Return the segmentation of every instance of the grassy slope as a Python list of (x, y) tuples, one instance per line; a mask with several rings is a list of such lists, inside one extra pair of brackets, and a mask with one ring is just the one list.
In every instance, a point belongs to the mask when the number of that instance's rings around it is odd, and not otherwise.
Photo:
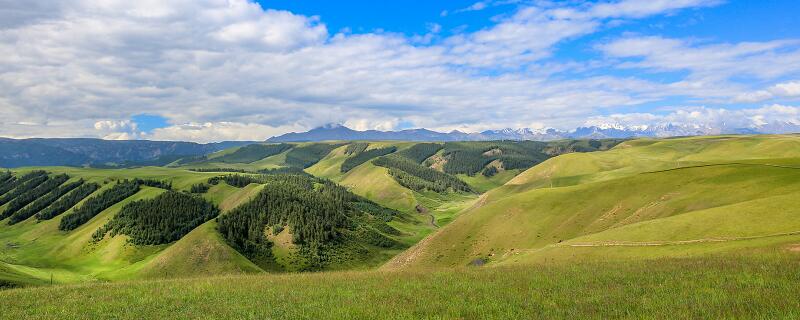
[(34, 317), (44, 319), (123, 318), (285, 318), (324, 319), (514, 319), (549, 318), (577, 319), (590, 318), (688, 318), (695, 319), (742, 318), (796, 318), (800, 316), (800, 281), (798, 253), (790, 254), (766, 253), (759, 258), (726, 257), (609, 263), (554, 263), (532, 267), (519, 265), (485, 269), (467, 268), (429, 272), (355, 272), (244, 276), (29, 288), (0, 291), (4, 317), (18, 319)]
[(58, 223), (63, 215), (37, 224), (33, 218), (11, 227), (0, 221), (0, 242), (5, 246), (0, 259), (9, 264), (25, 266), (17, 269), (32, 278), (41, 280), (50, 278), (50, 274), (54, 274), (55, 282), (71, 282), (98, 279), (119, 279), (117, 272), (161, 249), (159, 246), (139, 247), (127, 245), (125, 236), (118, 236), (111, 239), (107, 238), (97, 243), (90, 243), (92, 233), (112, 218), (125, 204), (136, 200), (154, 197), (164, 191), (156, 188), (145, 187), (136, 194), (105, 210), (82, 226), (68, 233), (58, 230)]
[[(229, 246), (216, 230), (216, 220), (211, 220), (199, 226), (188, 234), (153, 257), (132, 268), (131, 276), (137, 278), (164, 278), (187, 277), (264, 272), (260, 268)], [(262, 185), (253, 184), (241, 189), (235, 188), (222, 183), (213, 187), (206, 195), (209, 200), (219, 205), (223, 213), (247, 201), (261, 190)]]
[[(106, 222), (127, 203), (139, 199), (154, 197), (164, 190), (144, 186), (140, 192), (102, 212), (96, 217), (74, 231), (68, 232), (57, 231), (61, 216), (38, 223), (33, 218), (11, 227), (0, 221), (0, 243), (4, 248), (0, 254), (3, 267), (0, 271), (0, 278), (22, 283), (37, 283), (48, 282), (52, 273), (56, 282), (64, 283), (95, 280), (111, 280), (168, 276), (193, 276), (207, 274), (219, 274), (261, 271), (227, 245), (214, 230), (214, 220), (202, 225), (174, 244), (154, 246), (135, 246), (128, 244), (124, 235), (108, 238), (96, 243), (90, 243), (91, 234)], [(199, 173), (178, 169), (169, 169), (152, 167), (132, 169), (107, 170), (53, 167), (45, 169), (55, 172), (65, 172), (73, 176), (101, 183), (114, 179), (135, 178), (147, 178), (171, 180), (176, 188), (186, 188), (193, 184), (207, 180), (214, 173)], [(221, 184), (212, 188), (205, 196), (224, 210), (234, 207), (259, 191), (261, 186), (253, 185), (240, 189)], [(103, 188), (109, 188), (114, 183), (107, 183)]]
[[(800, 137), (793, 136), (694, 138), (628, 142), (609, 152), (585, 154), (573, 154), (557, 157), (527, 171), (500, 188), (487, 193), (475, 207), (461, 214), (460, 218), (389, 263), (386, 268), (409, 267), (453, 266), (465, 265), (478, 258), (501, 261), (521, 254), (531, 256), (527, 261), (545, 259), (561, 250), (572, 250), (556, 244), (575, 238), (594, 240), (588, 235), (597, 234), (605, 242), (671, 240), (669, 235), (686, 233), (682, 239), (691, 240), (727, 236), (759, 236), (792, 231), (798, 224), (789, 222), (800, 217), (796, 211), (765, 213), (762, 208), (786, 208), (800, 193), (800, 169), (767, 165), (776, 163), (800, 166), (800, 158), (792, 159), (800, 154)], [(647, 173), (651, 171), (688, 165), (716, 164), (721, 159), (742, 164), (730, 164), (694, 167)], [(713, 225), (721, 216), (736, 222), (722, 227)], [(640, 236), (657, 229), (666, 230), (663, 234), (650, 233), (649, 238)], [(780, 219), (767, 223), (760, 222), (768, 219)]]

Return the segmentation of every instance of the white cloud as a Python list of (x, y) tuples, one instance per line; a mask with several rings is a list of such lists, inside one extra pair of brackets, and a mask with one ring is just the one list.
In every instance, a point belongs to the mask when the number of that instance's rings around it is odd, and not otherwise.
[(776, 84), (772, 89), (772, 93), (773, 92), (778, 95), (788, 97), (795, 97), (800, 96), (800, 81), (794, 81), (790, 82)]
[[(330, 34), (322, 20), (282, 11), (262, 9), (258, 4), (246, 0), (26, 1), (26, 5), (0, 0), (0, 17), (18, 17), (0, 22), (0, 135), (17, 137), (52, 136), (141, 137), (151, 139), (210, 141), (232, 139), (261, 140), (286, 131), (298, 131), (326, 123), (349, 123), (360, 128), (393, 129), (401, 123), (432, 128), (484, 128), (488, 125), (501, 127), (532, 124), (565, 127), (581, 123), (585, 117), (606, 109), (652, 102), (677, 94), (706, 98), (730, 98), (738, 93), (758, 90), (724, 82), (693, 78), (666, 84), (630, 77), (603, 76), (593, 72), (571, 79), (550, 77), (566, 69), (576, 72), (598, 70), (596, 65), (574, 68), (570, 64), (548, 61), (559, 43), (603, 29), (611, 19), (633, 19), (687, 8), (712, 5), (716, 1), (625, 1), (575, 5), (526, 5), (484, 29), (469, 33), (460, 33), (431, 44), (393, 33)], [(664, 70), (690, 70), (694, 73), (722, 72), (722, 77), (738, 72), (766, 77), (797, 75), (789, 42), (698, 46), (681, 40), (662, 39), (651, 43), (611, 43), (603, 47), (609, 55), (626, 61), (626, 65)], [(678, 59), (669, 60), (646, 47), (651, 44), (679, 53), (686, 49), (692, 55), (715, 54), (716, 50), (742, 52), (737, 55), (719, 55), (706, 67)], [(123, 128), (124, 120), (141, 113), (164, 116), (175, 125), (142, 137), (132, 122)], [(783, 66), (784, 72), (764, 64), (772, 58)], [(635, 48), (633, 55), (613, 46)], [(791, 84), (780, 91), (797, 92)], [(439, 28), (432, 24), (430, 31), (436, 33)]]
[(757, 128), (771, 125), (772, 132), (781, 133), (780, 129), (782, 125), (788, 125), (788, 129), (797, 130), (800, 125), (800, 107), (774, 104), (756, 108), (738, 109), (695, 107), (680, 108), (669, 113), (664, 114), (642, 113), (616, 114), (594, 117), (585, 122), (585, 126), (606, 126), (614, 124), (624, 127), (650, 127), (672, 125), (691, 127), (706, 130), (710, 134), (725, 132), (726, 130), (746, 128)]
[(208, 123), (190, 123), (155, 129), (151, 134), (144, 136), (144, 138), (152, 140), (183, 141), (194, 141), (203, 143), (221, 141), (231, 141), (235, 140), (252, 141), (262, 141), (276, 135), (290, 131), (297, 130), (297, 127), (288, 126), (274, 127), (259, 124), (247, 123), (218, 122), (216, 123), (206, 122)]
[(396, 130), (398, 126), (399, 122), (397, 119), (349, 119), (343, 123), (345, 126), (352, 129), (361, 131), (370, 130), (374, 130), (387, 131)]
[(759, 102), (776, 98), (791, 98), (800, 97), (800, 81), (791, 81), (776, 84), (764, 90), (760, 90), (751, 92), (746, 92), (738, 95), (734, 98), (733, 102)]
[(781, 40), (762, 42), (747, 42), (732, 44), (697, 44), (689, 41), (652, 36), (650, 37), (632, 37), (616, 40), (597, 47), (610, 57), (631, 59), (619, 66), (627, 68), (638, 68), (653, 71), (689, 71), (691, 80), (701, 79), (710, 81), (728, 78), (735, 75), (739, 77), (748, 76), (764, 79), (770, 79), (800, 73), (800, 41), (792, 40)]
[(591, 16), (606, 18), (641, 18), (682, 9), (712, 6), (720, 4), (723, 1), (717, 0), (625, 0), (616, 2), (603, 2), (594, 6), (588, 11)]

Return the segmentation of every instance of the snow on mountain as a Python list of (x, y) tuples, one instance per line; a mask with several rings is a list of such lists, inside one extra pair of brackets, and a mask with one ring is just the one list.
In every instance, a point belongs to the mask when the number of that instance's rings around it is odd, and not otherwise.
[(788, 122), (773, 122), (745, 127), (728, 127), (721, 125), (690, 123), (669, 123), (630, 125), (625, 125), (618, 123), (597, 123), (593, 125), (580, 127), (570, 131), (559, 130), (551, 128), (539, 129), (521, 128), (517, 129), (509, 128), (470, 133), (454, 130), (447, 133), (438, 132), (426, 129), (412, 129), (397, 131), (379, 131), (375, 130), (359, 131), (353, 130), (342, 125), (327, 125), (300, 133), (289, 133), (268, 139), (269, 142), (292, 142), (338, 140), (391, 140), (414, 141), (479, 141), (502, 140), (525, 140), (548, 141), (562, 139), (588, 139), (689, 136), (727, 134), (775, 134), (796, 133), (800, 132), (800, 123)]

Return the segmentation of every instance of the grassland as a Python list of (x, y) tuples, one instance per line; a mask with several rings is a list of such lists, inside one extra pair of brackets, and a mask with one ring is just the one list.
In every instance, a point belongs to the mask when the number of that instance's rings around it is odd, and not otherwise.
[[(668, 245), (677, 242), (704, 242), (704, 246), (725, 248), (734, 252), (737, 245), (748, 246), (744, 238), (775, 236), (800, 231), (800, 212), (793, 203), (800, 197), (800, 136), (760, 136), (756, 137), (715, 137), (633, 141), (624, 143), (607, 152), (569, 154), (553, 158), (517, 176), (504, 185), (484, 194), (475, 206), (461, 213), (457, 220), (387, 264), (386, 268), (455, 267), (477, 262), (499, 262), (523, 255), (530, 261), (563, 255), (558, 251), (575, 251), (574, 246), (583, 245), (586, 252), (619, 250), (624, 258), (654, 258), (657, 254), (636, 255), (646, 250), (631, 250), (630, 246)], [(652, 250), (669, 256), (668, 250)]]
[[(31, 219), (10, 227), (0, 220), (0, 285), (27, 284), (35, 286), (0, 291), (1, 317), (58, 319), (103, 318), (249, 318), (368, 319), (691, 318), (800, 318), (800, 208), (800, 136), (796, 135), (699, 137), (626, 141), (607, 151), (556, 156), (528, 170), (502, 170), (492, 177), (458, 175), (482, 194), (418, 192), (401, 187), (384, 169), (368, 161), (343, 174), (339, 168), (348, 156), (340, 146), (305, 172), (330, 179), (371, 200), (404, 213), (389, 224), (403, 234), (396, 239), (411, 249), (392, 248), (370, 253), (371, 259), (338, 265), (333, 269), (352, 270), (303, 274), (268, 274), (227, 245), (216, 230), (216, 220), (208, 221), (174, 244), (134, 247), (122, 235), (90, 244), (91, 233), (110, 219), (127, 202), (156, 196), (164, 190), (146, 187), (132, 197), (104, 211), (73, 232), (57, 231), (59, 217), (38, 223)], [(137, 177), (170, 181), (182, 190), (220, 174), (188, 171), (184, 168), (91, 169), (52, 167), (43, 169), (110, 186), (111, 180)], [(247, 201), (266, 186), (254, 184), (238, 189), (221, 183), (202, 195), (226, 212)], [(288, 228), (278, 235), (267, 234), (277, 244), (272, 250), (280, 263), (289, 264), (293, 247)], [(235, 165), (247, 170), (284, 166), (286, 152), (257, 161)], [(368, 148), (397, 147), (402, 151), (413, 143), (372, 142)], [(201, 165), (230, 168), (230, 163), (215, 163), (213, 159), (233, 151), (222, 151)]]
[(4, 317), (13, 319), (154, 318), (194, 319), (205, 318), (259, 319), (268, 318), (315, 319), (516, 319), (549, 318), (571, 319), (582, 318), (682, 318), (705, 319), (733, 318), (752, 319), (797, 318), (800, 314), (800, 302), (796, 298), (800, 293), (800, 260), (795, 256), (773, 254), (756, 257), (718, 256), (699, 259), (674, 259), (630, 262), (558, 263), (502, 267), (486, 269), (472, 268), (418, 272), (342, 272), (311, 274), (235, 276), (174, 280), (145, 281), (17, 289), (0, 291)]

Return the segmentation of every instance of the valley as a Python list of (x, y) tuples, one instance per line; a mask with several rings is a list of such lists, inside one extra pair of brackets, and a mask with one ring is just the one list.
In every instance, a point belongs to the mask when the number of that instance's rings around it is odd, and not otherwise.
[[(680, 265), (697, 265), (712, 269), (738, 265), (725, 277), (734, 277), (744, 287), (750, 286), (743, 276), (758, 264), (773, 271), (759, 275), (764, 282), (799, 276), (780, 267), (800, 263), (800, 213), (795, 205), (800, 194), (800, 136), (796, 135), (691, 137), (666, 139), (452, 142), (345, 141), (251, 144), (205, 155), (178, 159), (165, 165), (123, 168), (25, 167), (3, 170), (0, 233), (0, 284), (20, 290), (0, 291), (0, 297), (19, 299), (66, 293), (72, 286), (131, 294), (157, 286), (188, 286), (206, 298), (190, 295), (191, 299), (226, 301), (225, 288), (244, 287), (241, 300), (275, 292), (260, 285), (291, 286), (321, 281), (329, 291), (360, 290), (375, 286), (378, 278), (409, 279), (406, 285), (391, 285), (375, 294), (405, 296), (415, 285), (438, 291), (427, 298), (461, 289), (493, 301), (499, 298), (490, 285), (458, 289), (451, 281), (497, 281), (497, 287), (514, 277), (557, 291), (563, 286), (588, 286), (591, 280), (579, 274), (585, 269), (602, 268), (599, 283), (622, 281), (658, 282), (661, 277), (678, 276), (672, 290), (715, 284), (723, 279), (695, 270), (705, 282), (689, 283), (689, 276), (677, 274)], [(454, 316), (477, 316), (464, 305), (442, 306)], [(231, 282), (210, 293), (195, 281)], [(639, 311), (652, 311), (682, 302), (678, 297)], [(494, 316), (508, 315), (501, 305), (483, 311)], [(535, 295), (530, 287), (510, 286), (521, 295)], [(324, 292), (297, 299), (335, 299)], [(426, 311), (401, 312), (390, 308), (382, 310), (412, 317)], [(557, 295), (535, 298), (538, 304), (557, 299)], [(302, 311), (285, 309), (282, 313), (261, 313), (270, 317)], [(248, 308), (243, 307), (219, 316), (234, 316)], [(354, 279), (361, 280), (361, 289), (346, 284)], [(635, 294), (619, 288), (619, 298)], [(353, 293), (361, 300), (375, 298)], [(315, 315), (322, 310), (302, 309)], [(502, 296), (513, 302), (521, 297)]]

